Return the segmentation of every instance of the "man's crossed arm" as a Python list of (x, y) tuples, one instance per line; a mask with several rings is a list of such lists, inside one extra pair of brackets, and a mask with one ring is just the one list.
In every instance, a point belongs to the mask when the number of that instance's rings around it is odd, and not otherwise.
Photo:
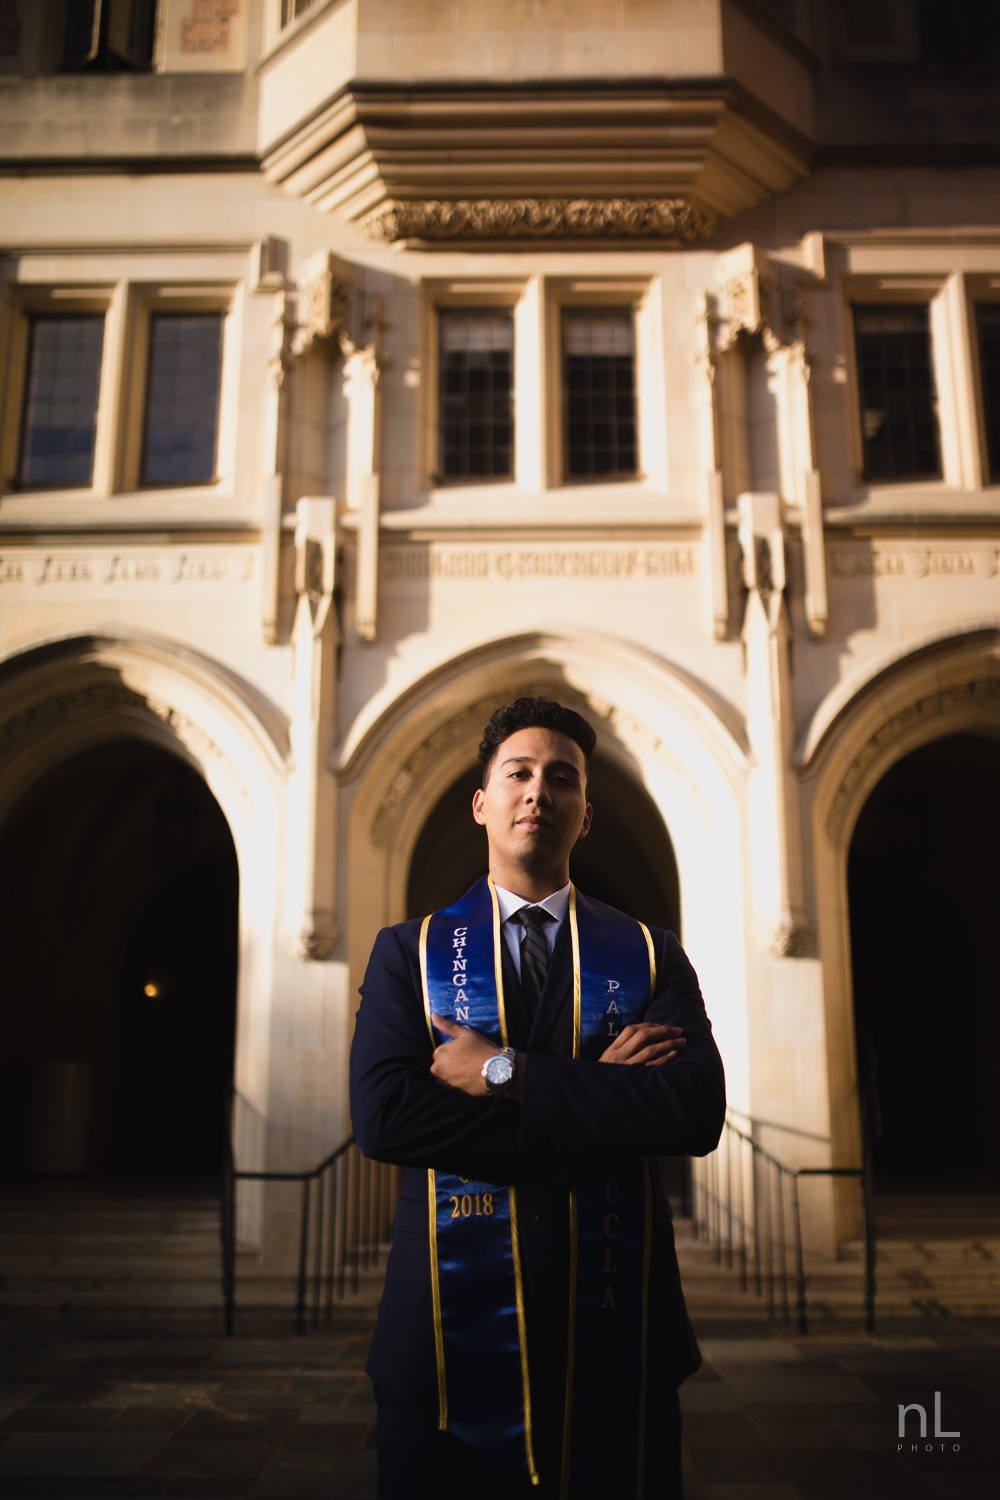
[[(450, 1040), (436, 1046), (429, 1071), (439, 1082), (473, 1097), (486, 1097), (488, 1091), (482, 1073), (483, 1064), (497, 1051), (496, 1043), (472, 1028), (461, 1026), (436, 1013), (431, 1016), (435, 1028)], [(675, 1058), (686, 1043), (681, 1028), (652, 1022), (639, 1022), (627, 1025), (600, 1057), (600, 1062), (609, 1064), (659, 1066)], [(518, 1052), (509, 1096), (519, 1100), (522, 1096), (526, 1055)]]

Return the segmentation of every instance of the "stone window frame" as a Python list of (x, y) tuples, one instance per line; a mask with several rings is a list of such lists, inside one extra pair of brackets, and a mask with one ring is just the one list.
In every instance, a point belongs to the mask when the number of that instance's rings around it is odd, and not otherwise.
[(986, 489), (1000, 487), (1000, 458), (995, 470), (991, 472), (990, 458), (986, 428), (985, 405), (978, 325), (978, 307), (989, 304), (1000, 311), (1000, 274), (972, 274), (965, 277), (966, 308), (968, 324), (969, 351), (974, 392), (971, 408), (974, 415), (976, 441), (976, 457), (978, 461), (977, 487)]
[[(82, 518), (86, 502), (88, 517), (107, 503), (128, 500), (169, 510), (174, 498), (187, 510), (231, 492), (235, 483), (240, 369), (238, 356), (239, 284), (231, 278), (212, 283), (151, 281), (123, 278), (114, 281), (74, 282), (68, 278), (63, 283), (23, 281), (7, 283), (0, 323), (0, 514), (40, 521), (49, 516)], [(35, 317), (100, 313), (105, 319), (91, 483), (80, 487), (24, 488), (17, 482), (27, 378), (31, 323)], [(216, 469), (212, 481), (180, 485), (145, 485), (140, 482), (145, 419), (150, 327), (154, 312), (209, 312), (223, 315)]]
[[(517, 394), (514, 379), (516, 372), (517, 347), (514, 308), (495, 303), (485, 305), (478, 303), (465, 307), (451, 303), (437, 301), (435, 305), (436, 335), (434, 349), (436, 372), (434, 395), (437, 408), (434, 439), (435, 463), (432, 478), (436, 487), (511, 483), (516, 472), (516, 424), (515, 419)], [(505, 473), (485, 473), (478, 475), (467, 473), (448, 474), (445, 454), (442, 450), (442, 441), (447, 425), (443, 405), (441, 353), (444, 320), (450, 315), (462, 312), (479, 315), (506, 315), (510, 325), (511, 351), (510, 423), (512, 430), (510, 449), (510, 470)]]
[[(530, 391), (534, 384), (526, 364), (526, 349), (533, 344), (525, 299), (527, 278), (482, 279), (446, 277), (426, 279), (423, 284), (421, 344), (423, 348), (421, 393), (419, 470), (423, 490), (453, 500), (467, 490), (475, 497), (486, 488), (492, 495), (499, 491), (526, 488), (522, 438), (525, 380)], [(513, 319), (513, 473), (509, 476), (493, 476), (444, 478), (439, 450), (440, 312), (460, 309), (509, 312)]]
[[(665, 449), (665, 413), (662, 317), (659, 310), (658, 281), (650, 273), (634, 276), (596, 275), (550, 278), (546, 290), (546, 341), (552, 374), (546, 385), (547, 431), (547, 487), (565, 492), (654, 488), (664, 491), (668, 488), (667, 456)], [(591, 306), (595, 309), (626, 308), (632, 311), (634, 336), (637, 465), (634, 473), (586, 479), (568, 475), (564, 447), (562, 337), (563, 310), (567, 308)]]
[[(105, 416), (113, 406), (116, 381), (114, 350), (120, 313), (120, 290), (115, 284), (64, 286), (21, 283), (9, 288), (0, 344), (0, 498), (18, 497), (26, 501), (50, 494), (71, 498), (93, 498), (109, 492), (112, 467), (112, 430)], [(95, 430), (94, 456), (90, 484), (77, 486), (27, 487), (20, 484), (19, 475), (24, 416), (27, 397), (32, 323), (38, 318), (97, 314), (105, 319)]]
[[(978, 488), (981, 471), (981, 443), (971, 444), (968, 423), (962, 420), (962, 409), (974, 410), (979, 401), (970, 388), (964, 345), (968, 344), (968, 331), (962, 339), (960, 325), (965, 319), (965, 294), (961, 276), (938, 273), (925, 274), (900, 272), (884, 275), (850, 275), (842, 282), (849, 419), (851, 481), (856, 496), (893, 503), (896, 496), (904, 506), (910, 497)], [(888, 478), (871, 478), (865, 475), (860, 380), (857, 366), (854, 309), (858, 306), (891, 304), (928, 306), (932, 369), (934, 374), (941, 470), (937, 476)]]
[[(180, 492), (188, 496), (212, 495), (234, 477), (238, 362), (234, 356), (236, 288), (230, 283), (218, 286), (169, 285), (133, 283), (129, 288), (128, 316), (121, 410), (121, 431), (116, 469), (115, 492), (144, 495)], [(148, 484), (141, 479), (146, 422), (150, 335), (154, 315), (216, 314), (222, 317), (222, 330), (215, 470), (212, 479), (174, 485)]]
[[(580, 503), (602, 507), (604, 492), (638, 496), (651, 490), (668, 491), (665, 379), (661, 282), (656, 272), (556, 275), (536, 270), (520, 275), (440, 276), (423, 279), (419, 330), (420, 376), (417, 382), (417, 487), (433, 507), (456, 515), (467, 507), (473, 516), (481, 509), (486, 485), (491, 496), (523, 497), (540, 522), (560, 520), (566, 510)], [(514, 316), (514, 472), (512, 478), (442, 482), (437, 479), (438, 385), (438, 308), (464, 307), (508, 307)], [(564, 306), (629, 307), (634, 314), (638, 459), (636, 474), (608, 479), (570, 479), (563, 474), (561, 318)]]

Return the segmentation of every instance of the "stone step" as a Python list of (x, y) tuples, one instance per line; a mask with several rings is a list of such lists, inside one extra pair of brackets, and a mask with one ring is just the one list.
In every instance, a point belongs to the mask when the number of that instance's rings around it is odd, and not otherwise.
[[(971, 1236), (965, 1239), (896, 1239), (879, 1235), (876, 1240), (878, 1264), (900, 1263), (915, 1264), (925, 1261), (958, 1262), (1000, 1262), (1000, 1236)], [(863, 1259), (864, 1249), (862, 1240), (850, 1240), (841, 1245), (841, 1255), (845, 1260), (858, 1261)]]
[[(202, 1277), (137, 1278), (130, 1282), (118, 1278), (28, 1277), (0, 1286), (0, 1311), (101, 1311), (134, 1315), (160, 1313), (182, 1316), (186, 1310), (222, 1309), (223, 1300), (221, 1274), (218, 1266), (214, 1275)], [(292, 1310), (297, 1303), (296, 1275), (264, 1272), (258, 1268), (236, 1269), (236, 1304), (238, 1311)], [(346, 1281), (344, 1299), (334, 1297), (334, 1306), (364, 1310), (376, 1307), (382, 1291), (382, 1271), (360, 1272), (357, 1292), (351, 1289), (350, 1277)], [(312, 1307), (312, 1292), (310, 1287), (308, 1306)], [(327, 1306), (324, 1289), (321, 1305)]]
[(92, 1234), (68, 1235), (44, 1235), (40, 1233), (8, 1235), (0, 1234), (0, 1269), (6, 1261), (36, 1258), (48, 1261), (67, 1261), (72, 1259), (105, 1257), (115, 1260), (153, 1256), (183, 1259), (212, 1253), (220, 1244), (219, 1226), (215, 1225), (209, 1233), (171, 1236), (127, 1234), (119, 1235)]

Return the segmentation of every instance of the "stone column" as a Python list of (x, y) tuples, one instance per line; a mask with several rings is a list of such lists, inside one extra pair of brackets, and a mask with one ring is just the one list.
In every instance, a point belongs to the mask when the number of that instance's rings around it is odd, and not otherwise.
[[(347, 459), (347, 509), (357, 515), (357, 553), (355, 599), (355, 626), (361, 641), (372, 642), (377, 638), (381, 444), (381, 391), (379, 381), (381, 364), (376, 340), (360, 348), (344, 339), (342, 343), (345, 357), (345, 387), (348, 403)], [(377, 310), (374, 321), (377, 333), (382, 321)]]
[(702, 337), (698, 360), (704, 375), (701, 397), (702, 470), (704, 479), (705, 530), (708, 561), (707, 573), (712, 635), (716, 641), (724, 640), (727, 632), (729, 611), (724, 506), (724, 490), (720, 440), (717, 383), (717, 359), (713, 331), (717, 319), (709, 293), (703, 293), (701, 317)]
[(294, 655), (293, 710), (290, 734), (294, 766), (289, 782), (286, 866), (286, 916), (295, 952), (303, 959), (323, 959), (329, 955), (339, 935), (335, 891), (336, 781), (326, 764), (335, 729), (336, 656), (340, 635), (334, 600), (337, 538), (334, 499), (302, 499), (297, 504), (295, 535), (295, 587), (297, 598), (292, 634)]
[(794, 735), (789, 654), (791, 630), (784, 590), (786, 585), (784, 540), (779, 497), (772, 493), (745, 493), (739, 496), (739, 536), (743, 557), (743, 578), (748, 592), (742, 634), (746, 656), (748, 732), (755, 762), (748, 783), (749, 838), (755, 934), (762, 948), (778, 956), (796, 955), (804, 948), (807, 927), (804, 903), (802, 840), (797, 780), (790, 764)]

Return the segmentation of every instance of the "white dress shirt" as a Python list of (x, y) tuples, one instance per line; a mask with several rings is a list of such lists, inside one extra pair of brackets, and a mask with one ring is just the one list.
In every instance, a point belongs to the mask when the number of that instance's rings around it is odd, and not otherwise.
[(543, 909), (555, 920), (546, 923), (543, 929), (551, 958), (558, 931), (567, 914), (569, 902), (570, 882), (538, 902), (531, 902), (495, 884), (501, 919), (501, 928), (519, 979), (521, 974), (521, 944), (525, 936), (525, 929), (520, 923), (511, 920), (522, 907), (533, 906)]

